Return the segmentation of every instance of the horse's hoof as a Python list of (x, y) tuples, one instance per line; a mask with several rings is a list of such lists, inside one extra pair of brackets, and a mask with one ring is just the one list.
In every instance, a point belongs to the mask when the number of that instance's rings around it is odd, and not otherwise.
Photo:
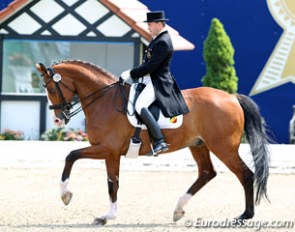
[(62, 200), (65, 205), (67, 206), (70, 202), (72, 198), (73, 194), (70, 192), (65, 192), (61, 197)]
[(186, 211), (181, 210), (183, 211), (174, 211), (173, 217), (173, 221), (175, 222), (179, 220), (184, 216), (185, 212)]
[(254, 212), (253, 211), (249, 212), (245, 211), (243, 214), (236, 218), (234, 218), (234, 220), (241, 221), (253, 218), (254, 214)]
[(103, 226), (107, 223), (107, 219), (103, 218), (95, 218), (92, 224), (95, 225)]

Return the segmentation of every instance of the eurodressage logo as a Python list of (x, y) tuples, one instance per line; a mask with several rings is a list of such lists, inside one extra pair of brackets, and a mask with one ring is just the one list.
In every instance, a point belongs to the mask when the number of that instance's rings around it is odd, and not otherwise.
[(283, 35), (282, 35), (273, 52), (263, 70), (256, 82), (249, 95), (254, 95), (271, 89), (279, 86), (286, 83), (291, 82), (295, 83), (295, 64), (294, 66), (295, 55), (295, 0), (267, 0), (268, 7), (272, 15), (275, 20), (284, 30)]

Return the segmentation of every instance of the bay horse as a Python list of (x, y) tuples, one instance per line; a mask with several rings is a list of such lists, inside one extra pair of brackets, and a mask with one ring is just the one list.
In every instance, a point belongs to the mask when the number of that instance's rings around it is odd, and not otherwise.
[[(224, 163), (236, 176), (242, 185), (245, 193), (245, 211), (235, 219), (244, 220), (252, 218), (254, 214), (254, 203), (259, 203), (261, 198), (267, 198), (267, 181), (269, 173), (269, 155), (268, 148), (269, 140), (257, 104), (248, 97), (240, 94), (232, 95), (217, 89), (206, 87), (201, 87), (182, 91), (190, 112), (184, 115), (182, 126), (176, 129), (164, 129), (163, 133), (169, 146), (169, 153), (188, 146), (198, 167), (198, 177), (188, 190), (179, 198), (173, 213), (173, 220), (177, 221), (185, 215), (184, 207), (195, 193), (217, 175), (210, 157), (210, 151)], [(120, 157), (126, 154), (134, 129), (128, 121), (124, 108), (131, 87), (125, 84), (109, 72), (95, 65), (81, 61), (72, 60), (70, 61), (61, 61), (47, 68), (41, 63), (37, 63), (36, 67), (41, 74), (50, 104), (50, 109), (54, 110), (54, 123), (60, 127), (67, 123), (77, 111), (71, 111), (73, 99), (77, 95), (86, 118), (87, 132), (91, 146), (71, 151), (66, 158), (60, 184), (61, 190), (61, 197), (65, 205), (69, 204), (73, 194), (68, 190), (69, 179), (74, 162), (80, 159), (105, 159), (110, 207), (109, 212), (95, 219), (93, 224), (104, 225), (109, 219), (115, 219), (117, 215), (117, 193), (119, 186), (119, 177)], [(250, 145), (254, 163), (255, 171), (251, 171), (239, 156), (238, 150), (244, 132)], [(143, 155), (147, 154), (151, 148), (148, 132), (144, 129), (140, 136), (142, 143), (139, 153)]]

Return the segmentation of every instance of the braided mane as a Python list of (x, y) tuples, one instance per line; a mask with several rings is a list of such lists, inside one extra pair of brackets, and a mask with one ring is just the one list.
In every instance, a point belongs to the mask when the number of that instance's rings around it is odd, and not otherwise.
[(96, 71), (104, 74), (112, 79), (118, 80), (116, 79), (118, 79), (115, 75), (101, 67), (89, 62), (78, 60), (61, 60), (61, 61), (54, 63), (53, 66), (56, 65), (66, 63), (64, 64), (68, 63), (71, 64), (75, 64), (86, 67), (88, 69), (94, 69)]

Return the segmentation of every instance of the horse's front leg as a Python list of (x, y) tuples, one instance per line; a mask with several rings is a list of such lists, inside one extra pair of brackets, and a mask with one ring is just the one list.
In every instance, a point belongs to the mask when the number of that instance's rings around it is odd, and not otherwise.
[(63, 171), (61, 180), (60, 184), (61, 198), (65, 205), (67, 205), (70, 203), (73, 194), (68, 190), (69, 179), (74, 162), (81, 158), (102, 159), (106, 159), (108, 153), (104, 147), (102, 146), (96, 145), (98, 146), (93, 146), (80, 149), (72, 151), (69, 154), (66, 158), (65, 162), (65, 166)]
[(102, 215), (94, 220), (93, 224), (98, 225), (105, 225), (107, 222), (107, 220), (111, 220), (116, 219), (117, 215), (117, 194), (119, 187), (119, 175), (120, 157), (119, 157), (115, 160), (111, 159), (107, 159), (106, 162), (107, 173), (108, 177), (107, 176), (108, 189), (110, 200), (110, 207), (109, 211), (105, 214)]

